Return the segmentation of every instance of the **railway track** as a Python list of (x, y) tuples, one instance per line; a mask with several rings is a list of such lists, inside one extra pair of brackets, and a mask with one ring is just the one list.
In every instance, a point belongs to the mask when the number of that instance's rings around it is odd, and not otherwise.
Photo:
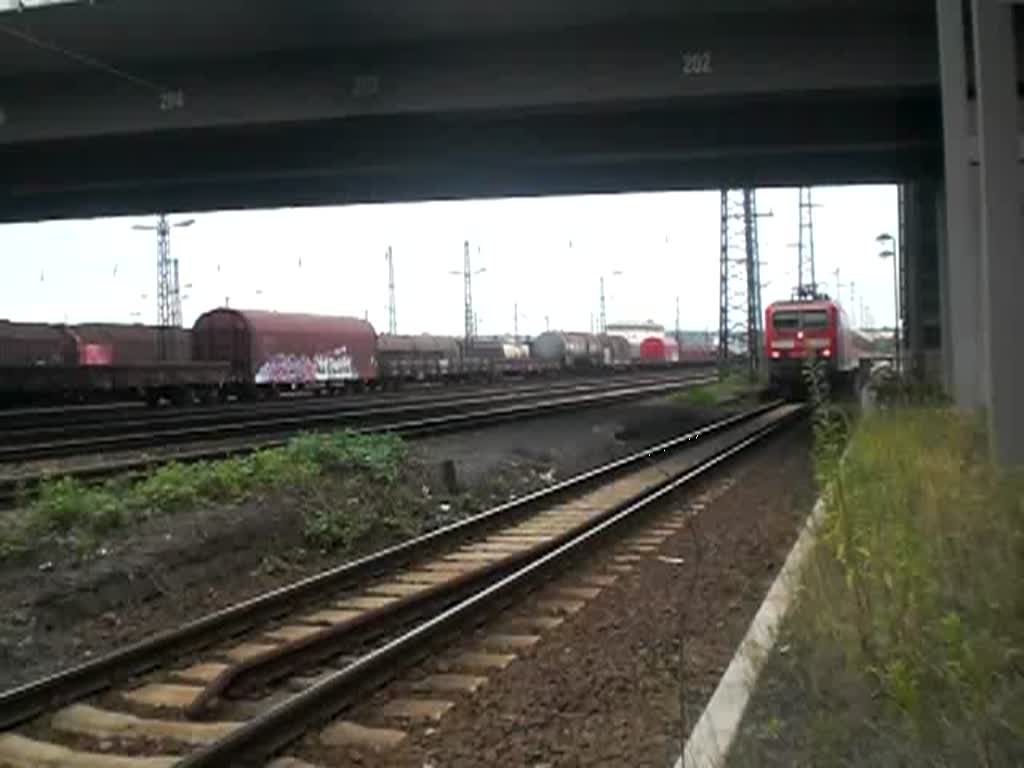
[(0, 765), (139, 768), (262, 765), (285, 750), (305, 756), (312, 751), (324, 765), (320, 728), (334, 719), (333, 734), (359, 734), (360, 725), (335, 720), (370, 691), (443, 644), (452, 636), (517, 600), (594, 548), (619, 536), (687, 484), (800, 417), (803, 407), (773, 403), (707, 426), (403, 544), (235, 606), (100, 659), (0, 695)]
[(80, 453), (125, 448), (144, 448), (171, 443), (190, 442), (221, 436), (247, 435), (294, 429), (296, 425), (349, 421), (355, 423), (383, 418), (422, 416), (475, 406), (605, 390), (612, 388), (686, 380), (678, 374), (674, 376), (635, 377), (578, 383), (483, 390), (459, 394), (446, 393), (382, 401), (379, 397), (356, 403), (308, 399), (304, 402), (276, 403), (211, 411), (191, 411), (178, 414), (163, 412), (149, 417), (103, 423), (73, 423), (56, 426), (1, 430), (0, 463), (62, 457)]
[(75, 435), (102, 434), (118, 429), (158, 427), (162, 423), (204, 423), (261, 414), (310, 412), (364, 408), (399, 403), (410, 403), (462, 398), (476, 394), (552, 391), (620, 382), (651, 380), (695, 370), (710, 370), (712, 365), (688, 364), (671, 371), (640, 370), (592, 375), (578, 374), (484, 383), (467, 382), (443, 385), (414, 384), (400, 390), (382, 390), (336, 396), (314, 396), (309, 393), (284, 393), (276, 398), (258, 401), (241, 401), (219, 404), (150, 408), (140, 404), (121, 404), (65, 406), (0, 411), (0, 433), (15, 436), (24, 442), (40, 441), (47, 435), (59, 437), (73, 430)]
[(156, 434), (142, 433), (67, 440), (45, 444), (0, 446), (0, 463), (134, 449), (235, 438), (242, 442), (226, 446), (189, 448), (166, 455), (114, 460), (90, 467), (59, 467), (55, 470), (0, 478), (0, 507), (13, 505), (22, 491), (49, 477), (66, 476), (92, 480), (141, 471), (169, 461), (187, 462), (223, 458), (281, 445), (294, 433), (343, 427), (365, 432), (391, 432), (410, 437), (421, 437), (455, 430), (475, 428), (530, 416), (550, 414), (668, 392), (683, 386), (694, 386), (714, 380), (708, 377), (693, 376), (682, 379), (659, 377), (653, 381), (555, 392), (477, 396), (443, 404), (431, 403), (368, 409), (354, 413), (347, 411), (256, 419), (249, 421), (166, 430)]

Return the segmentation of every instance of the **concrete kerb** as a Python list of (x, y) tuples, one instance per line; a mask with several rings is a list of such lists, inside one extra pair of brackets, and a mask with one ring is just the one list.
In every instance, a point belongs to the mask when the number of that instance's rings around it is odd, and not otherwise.
[(764, 662), (774, 646), (781, 623), (799, 586), (803, 565), (815, 542), (816, 532), (825, 512), (825, 500), (819, 497), (798, 538), (753, 620), (746, 634), (701, 716), (694, 727), (674, 768), (721, 768), (725, 763)]

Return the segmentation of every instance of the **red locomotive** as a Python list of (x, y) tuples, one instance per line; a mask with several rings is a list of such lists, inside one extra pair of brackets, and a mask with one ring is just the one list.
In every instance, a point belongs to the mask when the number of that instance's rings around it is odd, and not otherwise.
[(765, 311), (765, 355), (772, 388), (784, 392), (801, 391), (804, 384), (804, 361), (817, 358), (823, 362), (832, 384), (842, 386), (853, 382), (866, 352), (862, 335), (851, 327), (849, 319), (839, 303), (826, 297), (812, 299), (774, 302)]
[(679, 359), (679, 346), (674, 339), (664, 336), (651, 336), (646, 338), (640, 343), (639, 356), (641, 363), (652, 364), (677, 363)]

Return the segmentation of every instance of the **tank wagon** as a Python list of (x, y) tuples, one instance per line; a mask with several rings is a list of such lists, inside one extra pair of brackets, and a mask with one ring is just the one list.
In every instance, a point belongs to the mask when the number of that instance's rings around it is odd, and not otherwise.
[(531, 346), (531, 352), (534, 358), (543, 362), (554, 363), (568, 369), (601, 367), (604, 356), (601, 340), (595, 335), (587, 333), (555, 331), (546, 331), (535, 338)]
[(496, 378), (508, 376), (527, 376), (558, 369), (553, 363), (536, 359), (531, 353), (530, 345), (511, 337), (495, 336), (491, 337), (474, 337), (469, 344), (461, 339), (460, 344), (463, 355), (463, 367), (466, 373), (475, 377)]
[(227, 361), (231, 367), (227, 392), (247, 397), (299, 389), (331, 392), (337, 390), (360, 390), (378, 379), (377, 336), (370, 322), (356, 318), (220, 308), (203, 314), (195, 322), (192, 333), (193, 358), (198, 361)]

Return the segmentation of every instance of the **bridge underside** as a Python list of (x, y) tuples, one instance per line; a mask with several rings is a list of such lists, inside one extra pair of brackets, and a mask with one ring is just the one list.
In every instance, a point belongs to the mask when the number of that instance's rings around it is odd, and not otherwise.
[(938, 174), (942, 155), (933, 0), (561, 0), (524, 0), (492, 6), (465, 0), (378, 0), (289, 0), (215, 0), (184, 6), (176, 0), (149, 0), (145, 3), (94, 2), (0, 16), (0, 221), (168, 211), (448, 198), (900, 180)]
[(940, 110), (937, 92), (922, 90), (883, 94), (835, 93), (749, 99), (739, 102), (713, 97), (679, 103), (639, 104), (612, 108), (372, 117), (238, 128), (197, 129), (121, 137), (94, 137), (0, 147), (0, 221), (174, 211), (504, 196), (715, 188), (725, 186), (884, 182), (936, 176), (941, 170)]

